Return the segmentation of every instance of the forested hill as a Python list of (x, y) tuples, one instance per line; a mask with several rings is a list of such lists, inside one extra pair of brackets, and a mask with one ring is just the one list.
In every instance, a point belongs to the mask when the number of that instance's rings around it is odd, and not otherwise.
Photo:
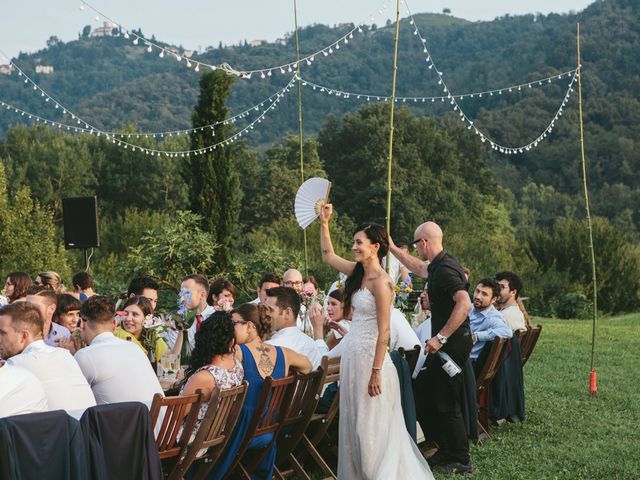
[[(637, 231), (640, 202), (640, 151), (637, 132), (640, 125), (640, 69), (638, 62), (640, 24), (638, 0), (602, 0), (576, 14), (507, 16), (488, 22), (470, 22), (447, 15), (418, 14), (415, 18), (435, 61), (454, 94), (486, 90), (522, 83), (572, 69), (576, 66), (576, 22), (581, 23), (586, 144), (597, 211), (624, 223), (628, 231)], [(53, 96), (100, 128), (114, 130), (132, 122), (142, 131), (162, 131), (189, 127), (192, 109), (197, 99), (199, 74), (172, 59), (158, 57), (157, 51), (148, 54), (144, 45), (135, 46), (121, 36), (94, 38), (84, 33), (76, 41), (61, 43), (52, 38), (47, 48), (33, 54), (22, 54), (14, 61)], [(505, 157), (491, 152), (487, 153), (505, 185), (517, 194), (529, 182), (555, 187), (557, 191), (572, 195), (580, 191), (577, 89), (551, 135), (539, 148), (522, 155)], [(317, 59), (311, 66), (303, 65), (302, 76), (310, 81), (343, 90), (383, 95), (390, 93), (394, 27), (390, 22), (385, 26), (369, 26), (330, 56)], [(526, 144), (544, 130), (559, 106), (569, 79), (521, 91), (465, 100), (461, 103), (479, 127), (485, 129), (499, 142), (506, 145)], [(423, 49), (408, 20), (402, 20), (398, 68), (398, 96), (440, 95), (442, 91), (425, 61)], [(284, 64), (295, 57), (294, 38), (290, 36), (285, 44), (209, 48), (192, 58), (214, 64), (225, 62), (240, 70)], [(303, 96), (305, 133), (315, 135), (331, 113), (339, 119), (345, 111), (353, 111), (367, 101), (341, 98), (304, 87)], [(274, 112), (249, 135), (252, 145), (265, 146), (298, 129), (294, 89)], [(277, 71), (269, 78), (237, 79), (230, 102), (234, 112), (244, 109), (272, 94), (288, 82), (291, 74)], [(49, 118), (62, 118), (58, 111), (43, 101), (14, 74), (0, 76), (0, 99)], [(350, 29), (349, 24), (334, 28), (317, 24), (300, 31), (301, 52), (312, 52), (331, 43)], [(448, 102), (411, 105), (415, 113), (438, 116), (449, 108)], [(4, 136), (11, 125), (18, 121), (13, 113), (0, 113), (0, 133)], [(53, 74), (34, 73), (37, 65), (54, 67)]]

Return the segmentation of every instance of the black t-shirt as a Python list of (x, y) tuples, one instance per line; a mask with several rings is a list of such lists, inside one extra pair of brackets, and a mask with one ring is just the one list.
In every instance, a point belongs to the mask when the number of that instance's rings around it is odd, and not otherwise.
[[(469, 284), (466, 279), (462, 267), (456, 259), (443, 250), (432, 261), (428, 266), (428, 277), (427, 281), (429, 300), (431, 308), (432, 320), (432, 331), (433, 335), (439, 332), (447, 322), (455, 305), (453, 298), (456, 292), (462, 290), (467, 292), (469, 288)], [(464, 327), (468, 331), (468, 318), (455, 333)]]

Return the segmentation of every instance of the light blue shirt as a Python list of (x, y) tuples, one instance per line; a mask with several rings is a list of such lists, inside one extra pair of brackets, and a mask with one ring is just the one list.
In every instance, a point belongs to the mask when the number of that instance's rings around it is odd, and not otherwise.
[(473, 345), (470, 356), (472, 360), (476, 360), (487, 341), (491, 341), (496, 337), (511, 338), (513, 334), (502, 313), (497, 310), (492, 304), (489, 308), (480, 311), (474, 306), (469, 315), (471, 333), (477, 336), (477, 342)]

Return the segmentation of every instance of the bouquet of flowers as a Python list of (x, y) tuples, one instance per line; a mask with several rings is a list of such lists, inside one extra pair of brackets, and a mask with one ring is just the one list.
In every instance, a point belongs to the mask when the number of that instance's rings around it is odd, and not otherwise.
[(413, 290), (411, 286), (410, 281), (404, 280), (396, 285), (395, 290), (395, 294), (394, 307), (404, 311), (408, 306), (408, 299), (409, 295)]
[(172, 329), (172, 316), (169, 314), (148, 314), (143, 321), (143, 328), (142, 343), (145, 348), (152, 363), (155, 362), (155, 355), (156, 343), (160, 334), (164, 332)]
[(188, 330), (194, 322), (196, 314), (195, 310), (189, 311), (187, 305), (191, 302), (192, 290), (183, 288), (179, 291), (178, 295), (176, 316), (173, 321), (178, 330)]
[(317, 304), (321, 306), (324, 304), (325, 292), (317, 290), (312, 287), (306, 287), (301, 293), (301, 300), (304, 307), (303, 329), (304, 333), (312, 337), (313, 337), (313, 330), (310, 315), (310, 311), (313, 305)]
[(223, 311), (230, 312), (233, 308), (233, 306), (230, 299), (226, 299), (222, 298), (214, 305), (213, 304), (214, 311)]

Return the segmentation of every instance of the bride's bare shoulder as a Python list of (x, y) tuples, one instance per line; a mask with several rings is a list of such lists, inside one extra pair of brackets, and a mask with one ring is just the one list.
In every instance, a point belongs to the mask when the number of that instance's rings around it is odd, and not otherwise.
[(374, 292), (379, 291), (383, 291), (387, 290), (393, 292), (394, 290), (394, 284), (390, 276), (384, 271), (383, 271), (375, 277), (371, 279), (372, 289)]

